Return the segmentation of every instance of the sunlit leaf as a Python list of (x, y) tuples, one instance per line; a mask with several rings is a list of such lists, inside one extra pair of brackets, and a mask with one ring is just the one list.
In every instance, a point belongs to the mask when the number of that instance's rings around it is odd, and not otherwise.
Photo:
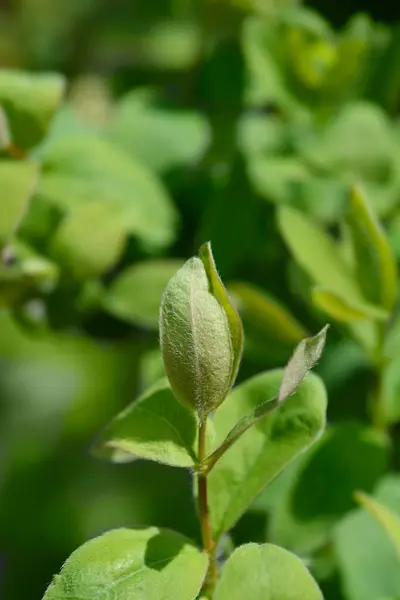
[[(242, 435), (218, 461), (208, 476), (209, 484), (209, 497), (212, 527), (216, 539), (231, 528), (258, 494), (289, 464), (318, 438), (325, 426), (326, 392), (321, 380), (310, 373), (288, 401), (266, 416)], [(215, 447), (219, 447), (240, 420), (250, 414), (267, 401), (277, 396), (283, 375), (283, 370), (275, 370), (257, 375), (236, 387), (225, 402), (217, 410), (214, 419), (216, 434)]]
[(396, 261), (384, 231), (368, 203), (364, 193), (357, 187), (353, 187), (350, 194), (350, 206), (348, 216), (348, 222), (352, 239), (356, 261), (356, 273), (365, 297), (371, 302), (382, 306), (389, 311), (393, 310), (397, 296), (397, 283), (398, 275)]
[(31, 73), (15, 70), (0, 69), (0, 103), (4, 109), (7, 117), (12, 143), (17, 147), (24, 150), (32, 147), (39, 143), (46, 133), (49, 124), (62, 99), (65, 83), (63, 76), (54, 73), (43, 74)]
[(360, 303), (349, 301), (344, 297), (326, 288), (320, 286), (314, 288), (312, 294), (312, 300), (317, 307), (322, 310), (328, 315), (337, 320), (346, 323), (351, 323), (368, 319), (383, 321), (389, 319), (389, 313), (377, 306), (371, 305), (365, 302)]
[(245, 598), (249, 600), (323, 600), (322, 594), (318, 586), (305, 566), (298, 557), (284, 549), (270, 544), (259, 545), (255, 544), (247, 544), (237, 548), (224, 565), (221, 577), (214, 595), (215, 600), (241, 600)]
[(199, 551), (183, 536), (172, 531), (151, 528), (140, 530), (116, 529), (88, 542), (76, 550), (65, 562), (59, 575), (56, 575), (42, 600), (67, 600), (73, 598), (83, 598), (90, 600), (111, 594), (117, 600), (129, 598), (133, 600), (167, 600), (171, 598), (178, 600), (195, 600), (200, 590), (207, 568), (208, 557)]
[(166, 379), (155, 383), (113, 420), (104, 430), (95, 445), (93, 451), (96, 456), (107, 458), (115, 462), (128, 462), (141, 458), (181, 467), (191, 467), (196, 463), (197, 431), (197, 423), (195, 413), (180, 403), (175, 397)]

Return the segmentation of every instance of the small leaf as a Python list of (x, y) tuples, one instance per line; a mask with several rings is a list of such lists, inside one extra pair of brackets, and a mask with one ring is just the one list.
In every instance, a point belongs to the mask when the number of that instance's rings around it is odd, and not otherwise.
[(356, 272), (361, 287), (367, 299), (371, 302), (382, 306), (390, 311), (394, 308), (397, 296), (397, 281), (398, 275), (396, 261), (384, 232), (361, 190), (357, 187), (352, 187), (350, 197), (350, 206), (348, 216), (349, 227), (352, 238), (356, 261)]
[(78, 206), (65, 217), (56, 231), (51, 241), (51, 254), (57, 261), (77, 279), (88, 279), (99, 276), (109, 270), (117, 261), (122, 253), (126, 236), (124, 221), (124, 212), (117, 203), (92, 201)]
[(28, 207), (28, 204), (38, 178), (38, 169), (36, 164), (23, 161), (16, 162), (12, 161), (2, 161), (0, 164), (0, 187), (1, 191), (0, 214), (0, 248), (9, 242), (19, 225)]
[[(217, 407), (226, 397), (232, 384), (237, 366), (240, 339), (237, 337), (233, 340), (230, 327), (237, 327), (237, 324), (229, 323), (224, 307), (212, 292), (213, 288), (202, 260), (196, 256), (187, 261), (169, 282), (163, 294), (160, 311), (160, 342), (166, 371), (173, 390), (180, 401), (198, 412), (201, 419)], [(237, 336), (236, 328), (233, 335)]]
[(0, 69), (0, 103), (6, 114), (12, 142), (16, 147), (25, 150), (37, 145), (46, 134), (50, 121), (61, 102), (65, 87), (65, 79), (60, 75), (51, 73), (45, 74), (34, 74), (16, 70)]
[(63, 566), (59, 575), (56, 575), (44, 596), (43, 600), (62, 600), (77, 599), (94, 600), (104, 597), (111, 597), (115, 600), (169, 600), (195, 600), (199, 592), (206, 573), (208, 561), (206, 554), (199, 551), (181, 534), (156, 528), (139, 530), (117, 529), (89, 541), (72, 553)]
[(136, 400), (111, 421), (95, 444), (93, 451), (96, 456), (110, 459), (114, 462), (129, 462), (139, 458), (152, 460), (173, 466), (182, 467), (190, 467), (195, 465), (196, 461), (197, 435), (197, 423), (195, 414), (177, 400), (173, 394), (166, 379), (162, 379), (145, 391), (140, 398)]
[(157, 260), (140, 262), (124, 270), (112, 284), (104, 300), (104, 306), (107, 311), (121, 319), (136, 325), (151, 328), (158, 328), (159, 308), (162, 294), (169, 280), (182, 265), (182, 260)]
[(398, 516), (383, 504), (363, 492), (355, 492), (355, 498), (371, 515), (383, 528), (390, 539), (396, 552), (400, 568), (400, 517)]
[[(262, 419), (255, 426), (248, 429), (221, 457), (208, 475), (210, 508), (213, 533), (217, 540), (230, 529), (264, 487), (276, 478), (282, 470), (319, 437), (325, 426), (326, 394), (322, 381), (315, 375), (309, 374), (291, 398)], [(253, 412), (264, 403), (277, 396), (284, 370), (275, 370), (260, 374), (235, 387), (227, 401), (218, 408), (213, 421), (216, 432), (216, 447), (220, 446), (240, 420)]]
[(349, 302), (345, 298), (334, 292), (326, 288), (320, 286), (314, 288), (312, 292), (312, 300), (317, 307), (333, 318), (341, 322), (348, 323), (369, 319), (381, 321), (386, 321), (389, 317), (389, 313), (378, 306), (373, 306), (364, 302), (360, 303)]
[(242, 418), (238, 422), (228, 434), (223, 443), (206, 459), (202, 463), (203, 467), (209, 472), (219, 459), (232, 445), (236, 441), (252, 426), (271, 412), (289, 396), (293, 393), (304, 378), (307, 372), (311, 369), (321, 356), (325, 342), (328, 325), (318, 334), (313, 338), (305, 338), (298, 346), (284, 371), (278, 396), (269, 399), (258, 407), (250, 414)]
[(342, 257), (338, 249), (331, 238), (304, 214), (294, 208), (286, 206), (280, 208), (278, 212), (278, 224), (281, 233), (292, 254), (299, 264), (308, 274), (316, 284), (328, 289), (351, 302), (362, 303), (363, 299), (361, 291), (349, 267)]
[(214, 596), (214, 600), (274, 600), (323, 600), (322, 594), (318, 586), (305, 566), (298, 557), (284, 549), (270, 544), (259, 545), (251, 543), (237, 548), (224, 565), (221, 578), (217, 585)]
[(325, 343), (327, 332), (329, 325), (327, 325), (315, 336), (302, 340), (295, 350), (285, 369), (279, 391), (278, 398), (278, 403), (282, 402), (293, 393), (304, 378), (308, 371), (312, 369), (321, 357)]
[(242, 323), (238, 314), (230, 299), (226, 290), (218, 274), (212, 253), (210, 242), (206, 242), (199, 250), (199, 255), (202, 261), (208, 277), (212, 294), (214, 295), (222, 307), (227, 317), (231, 339), (233, 355), (233, 360), (230, 383), (230, 387), (232, 387), (236, 378), (243, 350), (243, 330)]

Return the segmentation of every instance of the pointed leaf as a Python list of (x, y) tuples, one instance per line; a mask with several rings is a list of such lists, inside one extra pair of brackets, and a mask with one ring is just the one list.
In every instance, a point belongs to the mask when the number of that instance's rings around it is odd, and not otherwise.
[(333, 240), (303, 213), (289, 206), (279, 208), (278, 214), (278, 224), (281, 233), (292, 254), (299, 264), (308, 274), (316, 284), (320, 285), (345, 298), (349, 301), (359, 303), (363, 301), (361, 290), (355, 280), (348, 265), (343, 259)]
[(399, 562), (400, 567), (400, 517), (397, 515), (383, 504), (363, 492), (356, 492), (355, 496), (356, 500), (360, 503), (383, 528), (390, 539), (395, 549)]
[(238, 422), (228, 434), (223, 443), (206, 459), (202, 463), (203, 468), (209, 472), (213, 467), (217, 461), (249, 428), (262, 419), (283, 402), (293, 393), (304, 378), (307, 373), (314, 365), (321, 356), (325, 342), (326, 332), (328, 325), (318, 335), (313, 338), (307, 338), (301, 341), (284, 371), (278, 396), (269, 399), (258, 407), (250, 414), (242, 418)]
[(284, 549), (270, 544), (257, 545), (251, 543), (237, 548), (224, 565), (221, 578), (217, 585), (214, 596), (214, 600), (274, 600), (323, 600), (322, 594), (318, 586), (305, 566), (298, 557)]
[(169, 280), (182, 265), (183, 261), (176, 259), (170, 260), (156, 260), (139, 262), (123, 271), (112, 284), (104, 300), (104, 306), (106, 310), (117, 317), (130, 323), (145, 327), (158, 328), (159, 308), (162, 294)]
[(348, 323), (352, 323), (355, 321), (370, 319), (381, 321), (386, 321), (389, 317), (389, 313), (379, 307), (368, 304), (364, 302), (360, 303), (350, 302), (345, 298), (334, 292), (326, 288), (320, 287), (315, 287), (312, 292), (312, 300), (317, 307), (333, 318), (341, 322)]
[(226, 290), (218, 274), (212, 253), (211, 245), (208, 241), (199, 249), (199, 255), (202, 261), (209, 280), (212, 293), (215, 296), (225, 312), (228, 322), (231, 340), (233, 355), (233, 362), (230, 383), (231, 388), (236, 378), (243, 350), (243, 330), (242, 323), (238, 314), (230, 299)]
[(44, 596), (43, 600), (62, 600), (77, 599), (94, 600), (104, 597), (120, 600), (170, 600), (195, 600), (199, 592), (206, 573), (208, 562), (207, 556), (198, 550), (181, 534), (168, 530), (150, 528), (141, 530), (117, 529), (89, 541), (72, 553), (63, 566), (60, 574), (56, 575)]
[[(209, 499), (213, 532), (216, 540), (233, 526), (256, 496), (289, 464), (318, 438), (325, 426), (326, 394), (322, 381), (315, 374), (309, 374), (289, 400), (266, 416), (253, 427), (249, 428), (220, 458), (208, 476), (209, 488)], [(252, 413), (265, 402), (277, 396), (284, 370), (274, 370), (257, 375), (234, 389), (227, 400), (218, 409), (213, 420), (216, 432), (216, 448), (223, 443), (230, 432), (242, 418)]]
[(295, 350), (285, 369), (279, 391), (278, 398), (278, 403), (282, 402), (293, 393), (304, 378), (308, 371), (312, 369), (321, 357), (325, 343), (328, 326), (327, 324), (316, 336), (302, 340)]
[(38, 178), (38, 169), (36, 164), (23, 161), (0, 161), (0, 188), (1, 192), (0, 211), (0, 248), (4, 246), (11, 238), (16, 231), (28, 207), (28, 204)]
[(114, 462), (129, 462), (139, 458), (152, 460), (173, 466), (182, 467), (193, 467), (196, 462), (197, 434), (197, 423), (195, 414), (176, 399), (166, 379), (162, 379), (153, 385), (136, 400), (111, 421), (102, 433), (96, 443), (93, 451), (96, 456), (110, 459)]
[(358, 280), (366, 298), (371, 302), (382, 306), (390, 311), (395, 306), (397, 295), (397, 264), (384, 231), (368, 203), (364, 194), (358, 187), (353, 187), (350, 196), (350, 206), (348, 216), (348, 222), (352, 238), (356, 261), (356, 269)]
[(39, 143), (46, 133), (51, 119), (61, 102), (65, 87), (65, 81), (63, 76), (54, 73), (40, 74), (34, 74), (16, 70), (0, 69), (0, 103), (6, 114), (12, 142), (15, 146), (21, 149), (29, 149)]

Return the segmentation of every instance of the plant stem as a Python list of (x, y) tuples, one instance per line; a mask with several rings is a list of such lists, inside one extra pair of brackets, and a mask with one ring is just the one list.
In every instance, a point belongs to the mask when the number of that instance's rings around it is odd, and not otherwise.
[[(207, 473), (198, 473), (198, 487), (199, 507), (201, 531), (204, 551), (208, 553), (209, 557), (209, 567), (204, 584), (203, 593), (208, 597), (212, 592), (216, 584), (218, 576), (218, 570), (215, 555), (215, 544), (212, 537), (208, 502)], [(200, 423), (199, 430), (199, 438), (198, 461), (201, 462), (207, 457), (206, 448), (206, 429), (207, 421), (205, 420)]]

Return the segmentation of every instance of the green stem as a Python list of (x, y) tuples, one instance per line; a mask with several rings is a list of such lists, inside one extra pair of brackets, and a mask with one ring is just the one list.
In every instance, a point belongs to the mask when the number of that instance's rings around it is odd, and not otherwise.
[[(201, 531), (204, 551), (208, 553), (209, 557), (209, 567), (204, 584), (203, 593), (207, 597), (211, 597), (212, 592), (216, 584), (218, 576), (218, 570), (215, 555), (215, 544), (212, 537), (211, 526), (208, 502), (207, 474), (203, 473), (198, 473), (198, 487), (199, 507)], [(198, 460), (200, 464), (205, 459), (207, 454), (206, 449), (206, 430), (207, 420), (201, 422), (199, 429), (199, 441)]]

